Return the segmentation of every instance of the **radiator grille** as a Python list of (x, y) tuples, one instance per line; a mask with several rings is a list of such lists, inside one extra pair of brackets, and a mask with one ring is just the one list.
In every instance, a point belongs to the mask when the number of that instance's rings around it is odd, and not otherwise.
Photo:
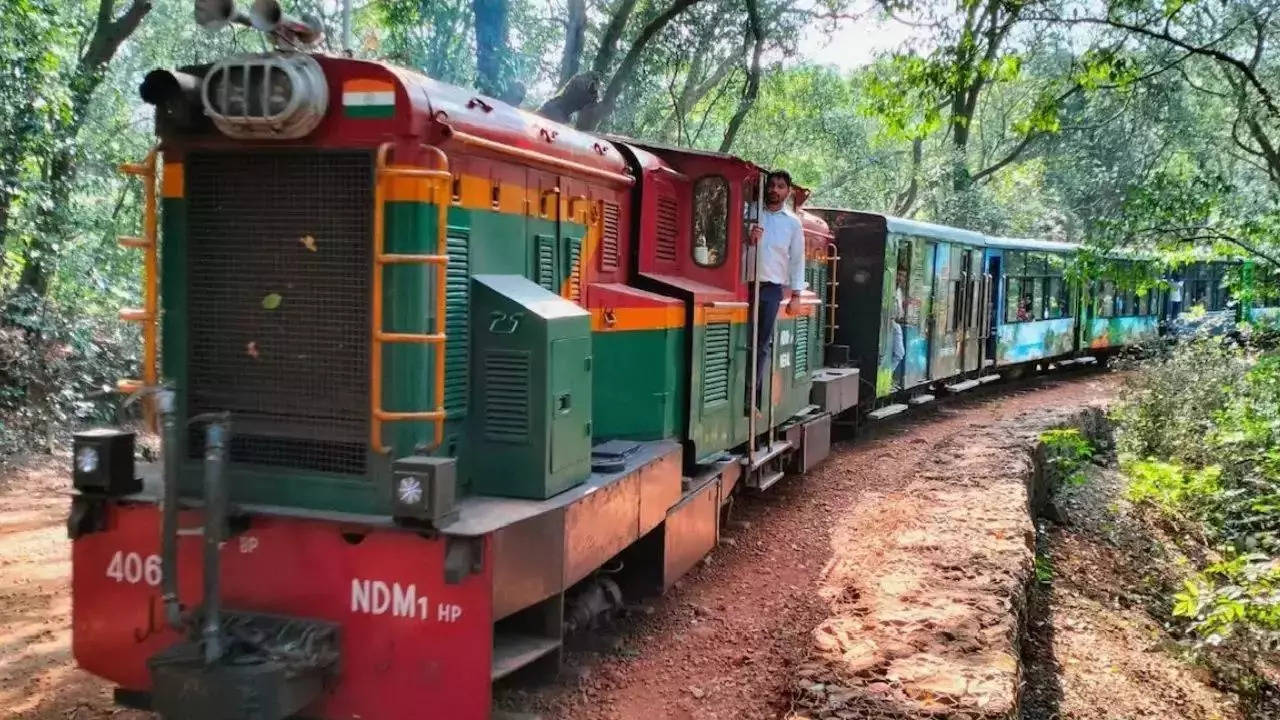
[(729, 393), (730, 351), (730, 325), (726, 323), (715, 323), (706, 325), (704, 344), (703, 366), (704, 370), (703, 385), (703, 404), (727, 401)]
[(657, 203), (657, 213), (655, 230), (656, 240), (656, 256), (658, 260), (668, 262), (676, 262), (676, 243), (678, 228), (678, 209), (674, 199), (667, 197), (659, 197)]
[(620, 211), (618, 204), (608, 201), (603, 201), (603, 215), (600, 262), (602, 271), (618, 270), (620, 257), (620, 243), (619, 239)]
[(519, 444), (525, 444), (529, 441), (530, 426), (530, 409), (531, 359), (529, 353), (522, 351), (495, 349), (486, 354), (483, 370), (485, 374), (484, 407), (484, 433), (487, 440)]
[[(372, 166), (368, 153), (257, 151), (191, 154), (185, 163), (188, 210), (188, 336), (187, 383), (189, 415), (228, 410), (232, 415), (231, 461), (355, 474), (365, 473), (368, 432)], [(202, 443), (193, 441), (190, 454), (199, 457)]]
[(452, 230), (447, 240), (448, 265), (446, 279), (446, 332), (447, 342), (445, 352), (446, 380), (445, 391), (445, 408), (450, 418), (460, 418), (466, 415), (469, 380), (469, 291), (470, 287), (469, 266), (469, 239)]

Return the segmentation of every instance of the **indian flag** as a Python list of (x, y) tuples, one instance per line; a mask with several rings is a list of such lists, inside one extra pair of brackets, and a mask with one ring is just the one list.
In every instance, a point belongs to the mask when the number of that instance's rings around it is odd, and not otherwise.
[(343, 103), (346, 116), (358, 118), (390, 118), (394, 116), (395, 102), (395, 91), (392, 83), (373, 79), (356, 79), (343, 82)]

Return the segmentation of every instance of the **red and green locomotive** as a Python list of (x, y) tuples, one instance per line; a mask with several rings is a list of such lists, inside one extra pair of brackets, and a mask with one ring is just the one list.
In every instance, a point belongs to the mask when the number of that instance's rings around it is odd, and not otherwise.
[[(806, 470), (828, 453), (831, 416), (857, 403), (857, 370), (832, 371), (814, 380), (825, 342), (830, 238), (821, 220), (805, 215), (810, 285), (800, 312), (779, 317), (764, 420), (747, 413), (748, 358), (753, 356), (744, 237), (757, 205), (761, 169), (737, 158), (589, 135), (486, 97), (385, 64), (287, 49), (147, 75), (140, 91), (156, 108), (157, 147), (145, 163), (125, 169), (144, 178), (149, 202), (143, 236), (124, 240), (145, 253), (145, 307), (121, 313), (145, 329), (144, 376), (123, 388), (148, 399), (163, 438), (162, 463), (135, 467), (132, 434), (109, 429), (77, 435), (72, 513), (74, 654), (81, 667), (117, 685), (117, 700), (176, 718), (483, 718), (489, 716), (491, 681), (528, 665), (558, 663), (565, 628), (587, 627), (626, 592), (662, 590), (694, 565), (717, 541), (722, 505), (741, 487), (766, 488), (789, 470)], [(279, 37), (305, 41), (308, 28), (261, 0), (255, 10)], [(203, 7), (206, 21), (235, 21), (235, 7), (215, 1)], [(599, 572), (622, 557), (627, 574)]]

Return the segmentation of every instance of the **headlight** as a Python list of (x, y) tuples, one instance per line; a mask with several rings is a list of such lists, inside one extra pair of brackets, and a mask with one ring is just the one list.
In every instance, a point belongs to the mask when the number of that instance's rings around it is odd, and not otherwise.
[(75, 459), (76, 469), (81, 473), (88, 474), (96, 472), (100, 465), (99, 453), (95, 447), (81, 447), (77, 453)]
[(323, 118), (328, 106), (328, 85), (322, 69), (316, 60), (307, 55), (271, 53), (227, 58), (215, 64), (205, 76), (202, 89), (202, 99), (206, 113), (224, 134), (239, 138), (297, 139), (311, 133)]
[(423, 489), (421, 481), (416, 476), (405, 476), (398, 481), (397, 492), (399, 502), (404, 505), (411, 506), (417, 505), (422, 500), (423, 494)]

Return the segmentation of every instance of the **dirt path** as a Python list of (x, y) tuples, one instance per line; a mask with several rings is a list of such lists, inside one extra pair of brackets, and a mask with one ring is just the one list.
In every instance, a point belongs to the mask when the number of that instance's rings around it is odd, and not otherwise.
[[(767, 496), (739, 504), (732, 517), (738, 522), (723, 533), (726, 539), (707, 565), (690, 574), (674, 591), (654, 603), (651, 614), (627, 627), (609, 652), (571, 654), (570, 671), (558, 685), (505, 695), (505, 703), (557, 719), (672, 720), (741, 720), (777, 718), (794, 710), (792, 689), (798, 667), (810, 653), (813, 629), (829, 615), (830, 604), (823, 596), (842, 536), (832, 533), (833, 518), (849, 517), (867, 502), (879, 503), (866, 517), (874, 517), (881, 534), (892, 539), (902, 507), (883, 503), (924, 471), (939, 472), (938, 451), (961, 432), (983, 439), (965, 449), (972, 456), (1008, 444), (1008, 433), (971, 433), (994, 424), (1015, 422), (1044, 408), (1080, 407), (1109, 397), (1115, 386), (1115, 376), (1094, 374), (1026, 382), (1017, 389), (939, 407), (929, 418), (911, 419), (880, 431), (878, 437), (838, 446), (830, 459), (810, 475), (780, 483)], [(858, 549), (843, 546), (841, 555)]]
[[(811, 475), (782, 482), (766, 496), (737, 504), (722, 544), (706, 563), (648, 608), (647, 615), (627, 622), (606, 652), (573, 652), (561, 681), (529, 690), (505, 689), (499, 696), (502, 703), (539, 712), (547, 718), (652, 720), (776, 718), (789, 712), (795, 671), (810, 650), (812, 630), (828, 615), (828, 605), (820, 593), (824, 574), (833, 558), (831, 519), (849, 514), (862, 499), (880, 498), (905, 486), (955, 434), (1012, 419), (1035, 408), (1078, 406), (1109, 396), (1115, 386), (1113, 375), (1091, 374), (1026, 381), (1016, 389), (998, 389), (998, 394), (976, 397), (885, 427), (875, 436), (838, 446), (830, 459)], [(0, 716), (43, 720), (140, 719), (149, 715), (113, 709), (107, 685), (73, 668), (69, 647), (68, 546), (63, 529), (67, 457), (28, 461), (0, 478)], [(893, 507), (882, 507), (880, 528), (892, 534)]]
[(109, 717), (124, 720), (142, 719), (148, 715), (113, 708), (109, 686), (75, 668), (70, 655), (70, 546), (64, 524), (70, 504), (67, 496), (69, 455), (29, 457), (0, 475), (0, 717), (83, 720)]

